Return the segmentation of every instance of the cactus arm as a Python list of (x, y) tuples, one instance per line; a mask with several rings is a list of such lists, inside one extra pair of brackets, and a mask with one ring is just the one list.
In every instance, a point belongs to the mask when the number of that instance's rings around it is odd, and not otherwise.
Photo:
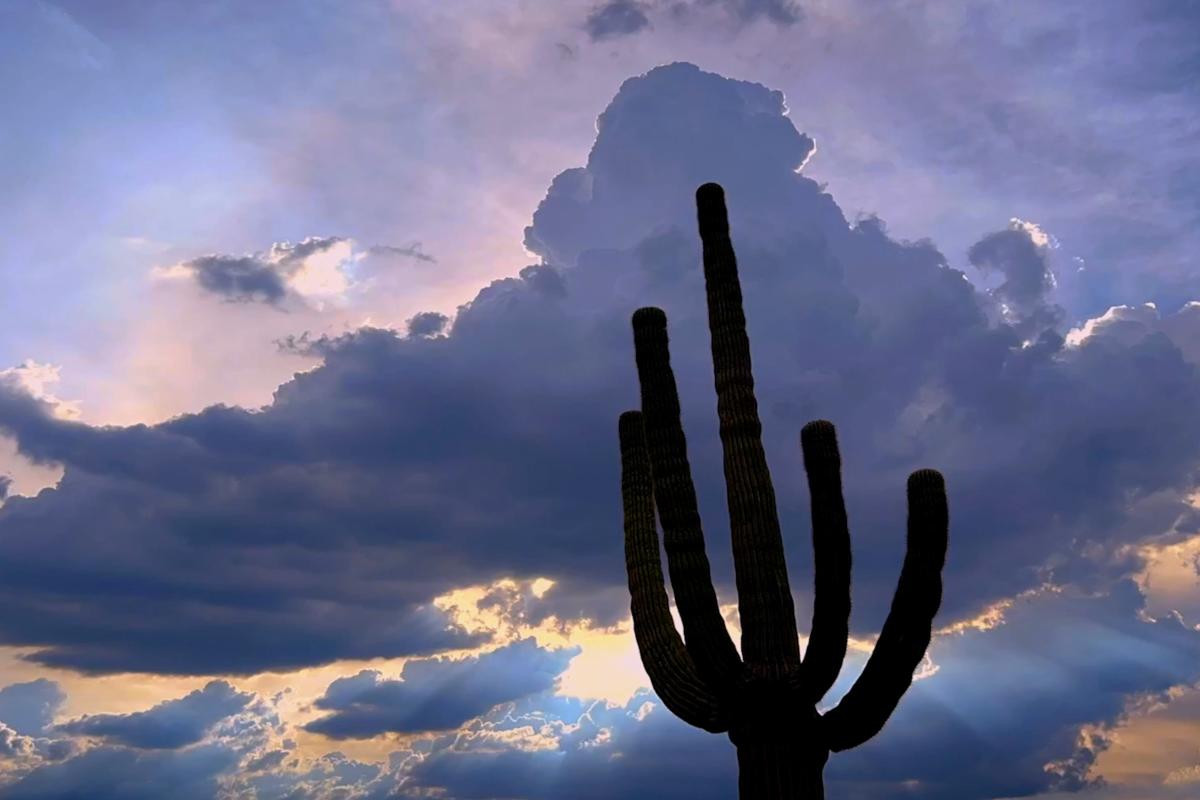
[(728, 726), (717, 699), (700, 677), (675, 627), (671, 617), (661, 569), (658, 536), (655, 528), (650, 463), (646, 448), (640, 411), (627, 411), (619, 417), (619, 433), (622, 467), (622, 494), (624, 507), (625, 553), (634, 630), (642, 661), (655, 691), (668, 709), (688, 723), (712, 732), (724, 732)]
[(816, 420), (805, 425), (800, 436), (811, 501), (812, 534), (814, 554), (814, 591), (812, 627), (803, 662), (804, 693), (811, 703), (818, 703), (836, 680), (846, 655), (851, 608), (851, 545), (840, 474), (840, 458), (834, 425), (826, 420)]
[(879, 732), (912, 682), (912, 674), (920, 662), (931, 639), (932, 621), (940, 604), (942, 588), (940, 572), (944, 564), (948, 540), (948, 512), (943, 477), (935, 470), (921, 469), (910, 475), (907, 487), (909, 511), (906, 556), (891, 608), (874, 650), (862, 674), (839, 704), (823, 717), (827, 743), (832, 751), (840, 751), (861, 744)]
[(703, 247), (703, 260), (718, 407), (742, 634), (742, 655), (748, 664), (762, 665), (785, 674), (799, 668), (801, 664), (793, 601), (791, 596), (773, 487), (761, 441), (761, 428), (754, 391), (749, 345), (735, 255), (730, 238), (723, 189), (709, 182), (697, 190), (698, 225)]
[(727, 685), (740, 673), (741, 661), (720, 612), (707, 559), (695, 491), (688, 463), (676, 384), (670, 365), (665, 315), (659, 308), (639, 308), (633, 315), (635, 353), (641, 390), (643, 428), (648, 452), (654, 499), (661, 523), (672, 589), (683, 625), (686, 647), (700, 675), (713, 686)]

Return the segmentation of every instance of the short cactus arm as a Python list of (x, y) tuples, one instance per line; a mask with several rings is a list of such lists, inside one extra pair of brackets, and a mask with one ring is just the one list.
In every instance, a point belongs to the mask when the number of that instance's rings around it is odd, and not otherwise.
[(851, 544), (840, 476), (840, 456), (834, 425), (826, 420), (816, 420), (804, 426), (801, 433), (801, 442), (810, 495), (815, 581), (811, 632), (803, 660), (804, 692), (809, 702), (818, 703), (836, 680), (842, 666), (847, 648), (851, 607)]
[(650, 466), (645, 444), (641, 413), (629, 410), (619, 417), (619, 432), (622, 466), (622, 492), (624, 507), (625, 549), (634, 631), (642, 661), (655, 691), (668, 709), (690, 724), (712, 732), (724, 732), (728, 727), (724, 714), (716, 698), (700, 677), (675, 627), (671, 617), (661, 569), (658, 537), (655, 529)]
[(735, 256), (731, 241), (723, 190), (719, 185), (711, 183), (700, 186), (696, 193), (699, 232), (701, 237), (720, 431), (722, 443), (742, 637), (742, 652), (745, 662), (785, 674), (799, 668), (801, 662), (793, 601), (790, 591), (775, 496), (761, 440), (761, 426), (755, 397), (748, 337)]
[(862, 674), (841, 702), (823, 717), (827, 743), (832, 751), (841, 751), (861, 744), (879, 732), (912, 682), (912, 674), (922, 659), (931, 639), (932, 621), (940, 605), (942, 588), (940, 572), (944, 564), (948, 540), (948, 511), (943, 477), (935, 470), (921, 469), (910, 475), (907, 487), (909, 511), (906, 557), (890, 611), (873, 652)]
[(721, 615), (712, 582), (681, 422), (679, 400), (674, 376), (670, 365), (665, 315), (659, 308), (647, 307), (636, 310), (633, 316), (635, 354), (641, 390), (642, 417), (651, 470), (654, 497), (663, 531), (663, 537), (672, 589), (683, 625), (686, 646), (700, 675), (713, 686), (729, 685), (741, 671), (741, 661)]

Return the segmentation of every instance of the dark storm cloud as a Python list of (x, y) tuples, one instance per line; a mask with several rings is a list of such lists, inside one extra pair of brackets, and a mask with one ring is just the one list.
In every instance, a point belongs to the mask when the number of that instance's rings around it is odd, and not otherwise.
[(985, 272), (1000, 272), (1006, 280), (994, 291), (999, 298), (1023, 310), (1041, 303), (1053, 286), (1053, 279), (1043, 251), (1033, 239), (1029, 231), (1016, 226), (1010, 229), (989, 234), (968, 249), (968, 258), (970, 263)]
[[(615, 259), (608, 251), (642, 247), (643, 270), (674, 270), (661, 278), (675, 282), (700, 277), (694, 217), (694, 189), (706, 180), (720, 178), (729, 194), (739, 196), (743, 213), (749, 204), (762, 211), (777, 203), (770, 216), (778, 228), (796, 224), (795, 234), (846, 224), (835, 204), (813, 184), (793, 175), (814, 150), (814, 141), (797, 130), (784, 114), (784, 95), (753, 83), (722, 79), (685, 64), (675, 64), (624, 82), (615, 98), (597, 120), (598, 135), (584, 167), (565, 170), (556, 176), (525, 231), (525, 247), (553, 265), (572, 265), (590, 250), (575, 281), (596, 281), (619, 269), (618, 280), (627, 282), (641, 272), (626, 258), (608, 267), (596, 262)], [(622, 301), (625, 285), (605, 290)]]
[(407, 661), (398, 680), (384, 679), (379, 671), (364, 670), (354, 676), (335, 680), (315, 703), (316, 708), (335, 712), (306, 725), (304, 729), (334, 738), (368, 738), (387, 732), (409, 733), (454, 728), (500, 704), (552, 689), (574, 655), (578, 654), (579, 648), (553, 651), (537, 646), (535, 639), (527, 638), (488, 653), (459, 660), (441, 659), (420, 659)]
[(437, 259), (432, 255), (424, 252), (420, 242), (415, 242), (409, 245), (402, 247), (391, 245), (374, 245), (367, 249), (370, 255), (405, 257), (428, 263), (436, 263)]
[(203, 688), (178, 699), (164, 702), (148, 710), (127, 714), (100, 714), (87, 716), (59, 725), (58, 729), (65, 733), (102, 738), (112, 743), (143, 749), (175, 749), (198, 742), (219, 722), (241, 711), (252, 700), (252, 695), (238, 692), (225, 681), (212, 681)]
[(242, 256), (220, 255), (208, 255), (182, 262), (178, 267), (191, 273), (200, 287), (229, 301), (279, 303), (288, 293), (287, 279), (298, 269), (309, 256), (325, 251), (344, 240), (340, 237), (309, 237), (294, 245), (289, 243), (277, 243), (266, 253)]
[(444, 314), (437, 312), (420, 312), (407, 321), (407, 333), (412, 336), (432, 336), (442, 333), (445, 329), (449, 322), (449, 318)]
[(282, 299), (287, 291), (284, 279), (276, 270), (274, 265), (267, 264), (255, 257), (239, 257), (211, 255), (184, 262), (181, 266), (193, 273), (197, 283), (206, 290), (230, 300), (245, 302), (257, 300), (274, 303)]
[(213, 744), (199, 746), (182, 751), (142, 751), (123, 748), (93, 748), (74, 758), (38, 769), (14, 784), (4, 788), (4, 797), (9, 800), (159, 800), (166, 797), (176, 800), (212, 800), (218, 793), (218, 777), (236, 766), (239, 758), (231, 748)]
[(712, 9), (718, 10), (723, 18), (720, 24), (727, 25), (730, 20), (737, 26), (763, 19), (781, 26), (789, 26), (801, 20), (803, 15), (800, 6), (791, 0), (670, 0), (653, 4), (631, 0), (611, 0), (592, 9), (585, 22), (584, 28), (592, 42), (632, 35), (651, 26), (650, 13), (663, 12), (667, 20), (678, 23), (686, 23), (702, 12)]
[(697, 6), (720, 6), (740, 20), (746, 22), (764, 18), (780, 25), (790, 25), (802, 20), (802, 10), (794, 0), (697, 0)]
[(585, 22), (584, 27), (592, 41), (623, 36), (635, 33), (649, 26), (649, 20), (645, 12), (646, 8), (645, 4), (634, 0), (607, 0), (609, 1), (593, 9), (589, 14)]
[(1015, 220), (1008, 229), (989, 234), (968, 249), (968, 260), (984, 274), (997, 273), (1003, 277), (1003, 282), (990, 291), (1006, 308), (1006, 315), (1017, 330), (1026, 336), (1053, 326), (1060, 322), (1064, 311), (1049, 302), (1049, 296), (1056, 283), (1047, 258), (1047, 244), (1035, 241), (1033, 231), (1024, 223)]
[(244, 767), (244, 771), (248, 773), (260, 772), (279, 769), (290, 755), (289, 750), (269, 750), (248, 762)]
[(931, 465), (947, 474), (953, 528), (942, 620), (959, 617), (1059, 574), (1129, 570), (1112, 552), (1171, 528), (1189, 509), (1183, 499), (1200, 460), (1200, 378), (1166, 328), (1129, 343), (1100, 330), (1075, 347), (1050, 327), (1029, 338), (928, 243), (896, 243), (874, 219), (851, 226), (822, 187), (797, 172), (815, 145), (791, 125), (780, 93), (675, 63), (626, 82), (603, 115), (586, 165), (559, 174), (526, 230), (526, 246), (547, 261), (485, 287), (459, 311), (447, 336), (413, 337), (370, 328), (320, 344), (325, 364), (284, 384), (260, 413), (218, 406), (152, 426), (98, 428), (62, 420), (13, 385), (0, 386), (0, 427), (13, 434), (26, 457), (67, 465), (60, 486), (35, 498), (12, 498), (0, 510), (0, 641), (33, 647), (38, 662), (99, 671), (142, 670), (206, 673), (292, 667), (337, 659), (420, 654), (469, 643), (429, 601), (449, 589), (503, 577), (555, 579), (552, 590), (523, 604), (531, 622), (548, 615), (610, 624), (627, 616), (620, 514), (616, 415), (639, 402), (628, 319), (639, 305), (666, 309), (687, 434), (715, 578), (726, 598), (733, 590), (704, 292), (693, 206), (695, 186), (714, 179), (726, 186), (741, 271), (767, 454), (772, 465), (801, 619), (809, 592), (808, 504), (797, 439), (803, 423), (822, 416), (838, 424), (855, 552), (855, 630), (878, 630), (903, 556), (904, 480), (910, 470)]

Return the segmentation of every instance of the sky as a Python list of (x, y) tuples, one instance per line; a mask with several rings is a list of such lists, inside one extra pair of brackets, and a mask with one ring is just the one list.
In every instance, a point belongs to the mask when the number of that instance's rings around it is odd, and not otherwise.
[(738, 785), (733, 745), (672, 717), (651, 689), (633, 641), (623, 554), (617, 416), (639, 404), (630, 317), (642, 305), (664, 308), (716, 593), (735, 641), (739, 632), (693, 193), (707, 180), (724, 185), (739, 264), (767, 457), (774, 480), (798, 620), (811, 616), (811, 542), (799, 430), (816, 417), (836, 423), (854, 554), (850, 656), (822, 710), (854, 683), (886, 615), (903, 555), (904, 478), (924, 466), (945, 474), (952, 523), (943, 601), (928, 654), (895, 714), (874, 740), (829, 759), (827, 795), (846, 798), (1179, 800), (1200, 794), (1200, 158), (1200, 4), (1186, 0), (1023, 2), (903, 0), (306, 0), (292, 4), (147, 0), (0, 0), (0, 600), (0, 798), (512, 799), (732, 798)]

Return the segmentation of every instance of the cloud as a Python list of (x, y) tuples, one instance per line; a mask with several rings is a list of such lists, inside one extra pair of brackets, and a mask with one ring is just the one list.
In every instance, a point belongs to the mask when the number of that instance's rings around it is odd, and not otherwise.
[[(6, 798), (96, 798), (100, 800), (137, 800), (167, 797), (211, 799), (240, 772), (242, 765), (265, 759), (285, 728), (273, 704), (248, 693), (238, 693), (225, 681), (212, 681), (203, 689), (139, 712), (87, 716), (52, 729), (55, 734), (73, 738), (38, 739), (38, 751), (32, 755), (25, 753), (0, 776), (0, 793)], [(8, 739), (0, 728), (0, 747)]]
[(40, 678), (33, 681), (8, 685), (0, 690), (0, 719), (7, 727), (20, 734), (33, 736), (42, 735), (51, 724), (66, 698), (65, 694), (57, 683), (48, 679)]
[(705, 6), (719, 6), (740, 21), (749, 22), (763, 18), (779, 25), (791, 25), (801, 20), (803, 16), (800, 6), (793, 0), (698, 0), (692, 5)]
[(400, 754), (393, 754), (389, 764), (385, 765), (357, 761), (340, 752), (333, 752), (303, 764), (294, 758), (283, 768), (250, 775), (241, 772), (232, 783), (235, 791), (264, 800), (321, 800), (344, 797), (363, 798), (396, 798), (409, 796), (408, 787), (403, 786), (400, 770), (402, 766)]
[(635, 0), (609, 0), (592, 10), (587, 17), (584, 27), (592, 41), (596, 41), (633, 34), (649, 26), (649, 20), (646, 14), (646, 5)]
[(77, 403), (65, 400), (55, 395), (51, 387), (60, 382), (60, 367), (51, 364), (39, 363), (31, 359), (27, 359), (18, 366), (0, 370), (0, 385), (4, 385), (38, 400), (45, 404), (50, 414), (58, 418), (67, 419), (79, 419), (80, 411)]
[(420, 312), (407, 321), (407, 331), (410, 336), (432, 336), (442, 333), (445, 329), (449, 322), (449, 317), (438, 312)]
[(67, 698), (57, 682), (39, 678), (33, 681), (8, 685), (0, 690), (0, 781), (11, 775), (21, 773), (45, 764), (61, 760), (73, 754), (76, 748), (72, 742), (53, 736), (49, 731), (55, 716)]
[(432, 255), (424, 252), (420, 242), (415, 242), (409, 245), (402, 247), (391, 245), (373, 245), (368, 250), (368, 254), (375, 255), (405, 257), (428, 263), (437, 263), (437, 259)]
[(502, 709), (457, 734), (453, 741), (435, 740), (429, 753), (411, 767), (411, 780), (418, 786), (435, 787), (464, 800), (503, 797), (543, 800), (568, 795), (585, 800), (597, 800), (615, 796), (637, 800), (644, 798), (715, 800), (736, 795), (736, 755), (727, 738), (687, 727), (658, 704), (650, 693), (640, 693), (623, 706), (571, 698), (541, 699)]
[(1080, 345), (1095, 336), (1110, 343), (1126, 346), (1134, 346), (1156, 333), (1163, 334), (1178, 347), (1185, 358), (1192, 364), (1200, 366), (1200, 301), (1191, 301), (1174, 313), (1165, 315), (1152, 303), (1145, 303), (1139, 306), (1120, 305), (1109, 308), (1104, 314), (1089, 320), (1068, 332), (1066, 339), (1069, 344)]
[(183, 269), (191, 272), (199, 285), (206, 290), (230, 300), (247, 302), (257, 300), (272, 303), (280, 301), (287, 291), (284, 279), (275, 267), (252, 256), (238, 257), (211, 255), (190, 260), (179, 265)]
[[(3, 790), (6, 797), (68, 797), (89, 785), (89, 797), (150, 797), (171, 779), (180, 781), (180, 796), (205, 796), (215, 782), (231, 792), (263, 798), (384, 797), (439, 793), (460, 798), (518, 797), (533, 800), (570, 796), (584, 798), (720, 798), (736, 791), (736, 756), (726, 737), (691, 729), (664, 709), (651, 691), (644, 690), (622, 705), (549, 692), (572, 653), (542, 649), (527, 639), (500, 650), (459, 661), (432, 658), (408, 663), (401, 680), (386, 680), (373, 670), (333, 682), (317, 705), (334, 708), (356, 735), (391, 730), (407, 733), (383, 765), (361, 762), (336, 752), (304, 762), (281, 737), (287, 732), (265, 703), (253, 700), (199, 740), (174, 750), (144, 750), (104, 743), (57, 764), (42, 763)], [(828, 793), (871, 800), (890, 800), (903, 786), (933, 800), (986, 800), (1077, 788), (1094, 782), (1088, 769), (1126, 717), (1148, 703), (1160, 706), (1174, 702), (1170, 688), (1200, 679), (1200, 635), (1170, 614), (1156, 621), (1143, 617), (1144, 602), (1135, 585), (1123, 579), (1097, 593), (1066, 586), (1033, 590), (1007, 604), (997, 624), (962, 628), (935, 636), (927, 675), (914, 684), (881, 734), (862, 747), (834, 756), (826, 770)], [(844, 675), (830, 695), (835, 701), (862, 668), (865, 653), (852, 649)], [(178, 706), (184, 697), (139, 714)], [(443, 725), (456, 731), (419, 735)]]
[(203, 688), (181, 698), (164, 702), (148, 710), (126, 714), (99, 714), (87, 716), (59, 725), (58, 729), (66, 733), (101, 738), (112, 743), (143, 749), (175, 749), (198, 742), (219, 722), (241, 711), (252, 700), (252, 695), (238, 692), (226, 681), (212, 681)]
[[(432, 604), (441, 593), (506, 577), (556, 581), (526, 609), (532, 622), (551, 616), (612, 625), (628, 616), (621, 538), (616, 417), (638, 400), (629, 319), (639, 305), (666, 309), (688, 441), (715, 579), (724, 598), (734, 597), (706, 312), (693, 205), (694, 187), (711, 179), (725, 184), (741, 271), (763, 426), (801, 619), (808, 600), (808, 502), (796, 438), (805, 421), (824, 416), (838, 424), (855, 555), (855, 632), (875, 632), (886, 612), (902, 557), (905, 475), (920, 466), (946, 473), (953, 521), (942, 621), (965, 617), (1047, 579), (1107, 579), (1137, 569), (1126, 547), (1168, 530), (1194, 511), (1186, 502), (1200, 458), (1200, 378), (1168, 331), (1126, 342), (1102, 330), (1073, 346), (1048, 322), (1033, 340), (1000, 310), (1000, 298), (978, 290), (928, 242), (896, 242), (874, 218), (850, 224), (829, 194), (800, 171), (816, 145), (792, 125), (781, 92), (674, 63), (626, 81), (601, 117), (587, 164), (558, 174), (526, 230), (525, 244), (544, 261), (489, 285), (459, 309), (445, 336), (413, 337), (370, 327), (321, 342), (322, 365), (285, 382), (260, 412), (218, 405), (153, 426), (99, 428), (56, 418), (47, 403), (8, 383), (0, 391), (0, 423), (29, 459), (66, 465), (59, 488), (35, 498), (11, 498), (0, 511), (0, 593), (11, 612), (0, 619), (0, 641), (30, 647), (37, 662), (100, 672), (132, 670), (206, 674), (289, 668), (347, 658), (411, 656), (477, 643)], [(1009, 260), (999, 266), (1008, 281), (1030, 265)], [(1053, 294), (1016, 296), (1052, 310)]]
[(861, 797), (891, 797), (898, 783), (913, 780), (922, 797), (977, 799), (1026, 796), (1053, 789), (1076, 790), (1094, 781), (1088, 771), (1097, 753), (1108, 747), (1110, 729), (1123, 719), (1132, 700), (1144, 695), (1164, 696), (1168, 689), (1200, 679), (1200, 634), (1171, 615), (1152, 621), (1143, 618), (1144, 600), (1131, 580), (1121, 580), (1100, 592), (1087, 592), (1075, 587), (1051, 587), (1029, 593), (1013, 602), (998, 627), (936, 637), (932, 653), (938, 672), (915, 683), (880, 736), (860, 748), (831, 759), (828, 773), (831, 786), (844, 785), (843, 792), (858, 793), (861, 786), (875, 786)]
[(270, 750), (250, 760), (244, 767), (244, 772), (249, 773), (271, 771), (279, 769), (284, 763), (290, 754), (288, 750), (278, 749), (276, 750)]
[(94, 800), (157, 800), (166, 796), (183, 800), (210, 800), (217, 795), (219, 776), (237, 765), (237, 755), (228, 748), (218, 745), (205, 745), (180, 752), (166, 751), (143, 751), (120, 748), (93, 748), (76, 757), (35, 770), (14, 784), (4, 788), (4, 796), (13, 800), (64, 800), (71, 798)]
[(75, 744), (68, 740), (26, 735), (20, 734), (4, 723), (0, 722), (0, 782), (13, 775), (19, 775), (47, 764), (51, 764), (67, 758), (76, 752)]
[(334, 712), (304, 726), (306, 730), (335, 738), (368, 738), (387, 732), (408, 733), (452, 729), (500, 704), (554, 689), (559, 677), (579, 648), (552, 651), (538, 646), (534, 638), (526, 638), (485, 654), (459, 659), (416, 659), (406, 662), (399, 680), (385, 679), (379, 671), (364, 670), (354, 676), (335, 680), (314, 704), (317, 708)]
[[(859, 748), (833, 756), (825, 772), (829, 795), (888, 800), (909, 791), (934, 800), (983, 800), (1039, 794), (1053, 789), (1074, 790), (1093, 783), (1089, 768), (1131, 706), (1130, 697), (1148, 696), (1169, 703), (1168, 688), (1200, 679), (1200, 635), (1171, 616), (1154, 622), (1142, 618), (1143, 600), (1133, 583), (1121, 580), (1103, 592), (1087, 593), (1071, 587), (1049, 587), (1027, 593), (1009, 604), (999, 626), (941, 634), (934, 639), (932, 674), (915, 682), (880, 735)], [(726, 797), (736, 792), (736, 759), (727, 739), (690, 728), (669, 714), (648, 691), (622, 706), (562, 697), (533, 697), (499, 709), (434, 745), (410, 772), (416, 784), (463, 798), (520, 797), (534, 800), (564, 796), (644, 798)], [(830, 696), (836, 700), (863, 667), (864, 653), (852, 651), (844, 675)]]
[(1031, 231), (1015, 224), (1007, 230), (991, 233), (972, 246), (968, 251), (968, 258), (971, 264), (985, 272), (995, 271), (1001, 273), (1006, 280), (993, 291), (1002, 301), (1012, 304), (1017, 310), (1026, 310), (1042, 302), (1054, 285), (1053, 276), (1048, 267), (1043, 252), (1044, 244), (1039, 244)]
[(6, 724), (0, 723), (0, 759), (18, 759), (27, 758), (33, 755), (36, 749), (35, 740), (30, 737), (21, 735)]
[(275, 242), (267, 252), (241, 256), (212, 254), (187, 260), (157, 273), (161, 277), (192, 277), (202, 289), (232, 302), (261, 302), (274, 305), (281, 303), (292, 291), (300, 295), (337, 294), (346, 289), (350, 282), (344, 272), (343, 262), (350, 256), (348, 240), (340, 237), (309, 237), (296, 244)]
[[(722, 78), (680, 62), (628, 80), (597, 120), (598, 135), (584, 167), (565, 170), (555, 177), (525, 232), (525, 247), (551, 265), (574, 265), (585, 251), (595, 251), (578, 271), (590, 273), (601, 268), (593, 262), (607, 251), (642, 247), (644, 270), (662, 270), (668, 258), (675, 269), (691, 274), (699, 267), (689, 259), (695, 253), (694, 189), (707, 180), (719, 180), (731, 197), (742, 197), (742, 207), (764, 208), (786, 197), (792, 212), (806, 215), (789, 221), (779, 206), (771, 216), (779, 226), (795, 223), (801, 229), (846, 224), (836, 206), (809, 182), (797, 182), (794, 171), (802, 166), (816, 147), (812, 139), (798, 131), (785, 116), (784, 94), (753, 83)], [(625, 262), (620, 272), (636, 272), (637, 267)], [(649, 252), (649, 248), (671, 246), (666, 253)]]
[(988, 234), (968, 249), (968, 260), (984, 274), (999, 273), (1005, 280), (990, 292), (1000, 301), (1006, 316), (1021, 333), (1025, 335), (1053, 327), (1065, 316), (1062, 309), (1048, 302), (1050, 294), (1055, 285), (1054, 275), (1049, 266), (1046, 254), (1050, 240), (1036, 225), (1018, 220), (1012, 220), (1009, 229)]
[(713, 10), (720, 11), (720, 25), (725, 26), (732, 22), (738, 26), (764, 19), (778, 26), (791, 26), (803, 18), (801, 7), (791, 0), (670, 0), (653, 4), (634, 0), (608, 0), (590, 11), (584, 25), (584, 29), (592, 42), (608, 40), (631, 35), (651, 27), (650, 13), (660, 12), (669, 23), (684, 24)]

